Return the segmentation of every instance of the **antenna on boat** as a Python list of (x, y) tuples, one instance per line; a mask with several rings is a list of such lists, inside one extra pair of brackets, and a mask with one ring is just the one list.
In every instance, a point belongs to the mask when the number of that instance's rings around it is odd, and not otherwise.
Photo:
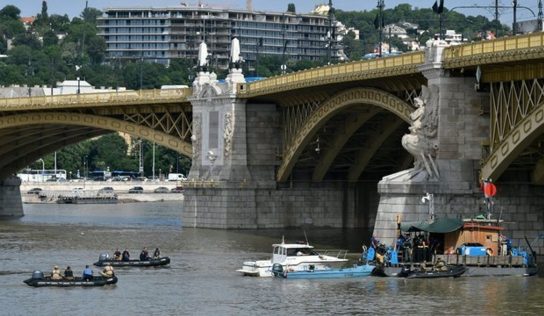
[(434, 220), (434, 205), (433, 194), (427, 192), (426, 195), (421, 198), (421, 202), (424, 203), (429, 202), (429, 211), (428, 209), (429, 220)]
[(283, 234), (282, 236), (282, 244), (284, 244), (285, 243), (284, 236)]
[(305, 241), (306, 239), (306, 244), (309, 245), (308, 239), (306, 233), (304, 229), (303, 233), (304, 231)]

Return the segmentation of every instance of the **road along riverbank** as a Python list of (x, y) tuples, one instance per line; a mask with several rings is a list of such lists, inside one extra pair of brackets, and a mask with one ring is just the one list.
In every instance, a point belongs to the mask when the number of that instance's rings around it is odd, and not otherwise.
[[(21, 194), (23, 203), (56, 203), (59, 196), (69, 197), (71, 196), (94, 197), (102, 195), (109, 195), (116, 194), (118, 203), (139, 202), (181, 201), (185, 198), (182, 192), (171, 192), (171, 190), (182, 187), (179, 183), (168, 181), (151, 181), (145, 182), (137, 181), (117, 182), (95, 181), (71, 181), (67, 182), (24, 182), (21, 186)], [(144, 190), (140, 193), (129, 193), (129, 190), (135, 187), (140, 187)], [(168, 190), (168, 193), (155, 193), (154, 191), (159, 187), (163, 187), (162, 191)], [(113, 191), (104, 192), (103, 188), (111, 188)], [(38, 193), (27, 193), (33, 191)]]

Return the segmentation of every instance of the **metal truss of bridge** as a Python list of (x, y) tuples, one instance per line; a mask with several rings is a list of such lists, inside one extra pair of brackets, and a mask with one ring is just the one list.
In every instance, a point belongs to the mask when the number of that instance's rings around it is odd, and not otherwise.
[(71, 144), (115, 131), (122, 132), (154, 142), (190, 157), (193, 153), (190, 142), (192, 118), (191, 107), (186, 98), (190, 93), (190, 89), (179, 89), (175, 90), (151, 90), (88, 94), (5, 99), (0, 100), (0, 179), (12, 174), (44, 155)]

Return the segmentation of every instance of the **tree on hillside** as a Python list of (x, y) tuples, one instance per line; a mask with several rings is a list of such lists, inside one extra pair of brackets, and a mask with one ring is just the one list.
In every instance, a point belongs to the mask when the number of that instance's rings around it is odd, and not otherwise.
[(9, 18), (14, 20), (18, 20), (20, 17), (20, 9), (15, 6), (11, 5), (7, 5), (2, 9), (0, 11), (0, 17), (5, 18)]
[(287, 12), (295, 14), (296, 12), (296, 8), (294, 3), (289, 3), (288, 5)]
[(84, 21), (91, 24), (96, 25), (96, 22), (97, 18), (101, 16), (103, 12), (95, 8), (90, 7), (86, 7), (82, 12), (81, 15), (80, 15), (83, 20)]

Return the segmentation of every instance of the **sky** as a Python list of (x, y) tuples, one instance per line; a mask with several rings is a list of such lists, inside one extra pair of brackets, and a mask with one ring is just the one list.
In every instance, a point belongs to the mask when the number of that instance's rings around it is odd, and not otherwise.
[[(100, 9), (111, 7), (173, 7), (177, 6), (182, 2), (195, 5), (200, 1), (194, 0), (88, 0), (88, 6)], [(317, 4), (328, 3), (328, 0), (253, 0), (253, 7), (255, 11), (268, 11), (281, 12), (286, 10), (288, 3), (295, 3), (297, 12), (306, 13), (312, 10)], [(48, 0), (48, 12), (62, 15), (67, 14), (71, 17), (78, 16), (85, 7), (86, 0)], [(378, 0), (333, 0), (334, 7), (347, 11), (361, 11), (375, 9)], [(0, 9), (9, 4), (17, 6), (22, 11), (21, 16), (32, 16), (41, 11), (41, 0), (0, 0)], [(444, 0), (445, 6), (450, 9), (459, 6), (491, 6), (495, 5), (495, 0)], [(202, 0), (201, 2), (211, 7), (232, 8), (242, 9), (246, 7), (246, 0)], [(436, 0), (384, 0), (386, 8), (392, 8), (401, 3), (410, 3), (413, 7), (424, 8), (430, 8)], [(491, 19), (493, 15), (494, 9), (464, 9), (460, 8), (454, 10), (471, 15), (483, 15)], [(538, 0), (518, 0), (518, 6), (527, 7), (537, 14), (537, 6)], [(518, 8), (518, 21), (528, 20), (534, 18), (528, 9)], [(511, 24), (513, 13), (511, 9), (502, 9), (501, 21), (506, 24)], [(505, 6), (511, 6), (512, 0), (499, 0), (499, 3)]]

